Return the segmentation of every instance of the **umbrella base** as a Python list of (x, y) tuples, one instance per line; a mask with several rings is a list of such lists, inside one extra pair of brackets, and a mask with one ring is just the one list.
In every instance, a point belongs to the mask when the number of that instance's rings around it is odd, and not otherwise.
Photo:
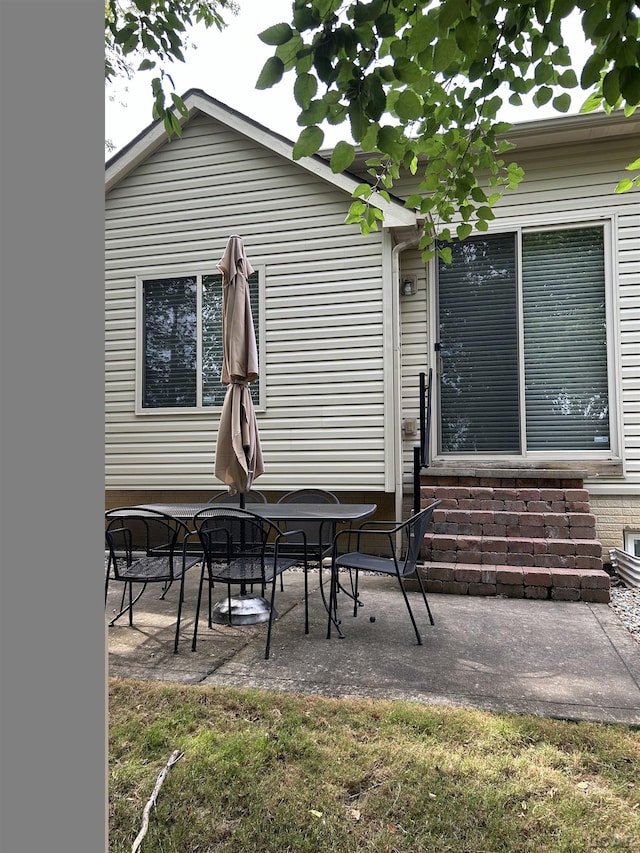
[[(269, 620), (271, 613), (271, 608), (266, 599), (260, 596), (250, 594), (230, 596), (231, 607), (229, 607), (229, 598), (225, 597), (211, 607), (211, 621), (217, 624), (248, 625), (261, 623)], [(278, 615), (274, 609), (273, 618), (277, 619)]]

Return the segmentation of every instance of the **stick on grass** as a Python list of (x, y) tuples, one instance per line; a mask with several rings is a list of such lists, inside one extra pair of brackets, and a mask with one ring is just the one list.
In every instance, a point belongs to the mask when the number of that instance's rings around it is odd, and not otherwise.
[(149, 817), (151, 809), (156, 803), (160, 789), (170, 769), (184, 754), (175, 750), (158, 776), (156, 782), (153, 792), (146, 804), (143, 814), (143, 822), (140, 831), (133, 844), (131, 853), (137, 853), (148, 830), (149, 822)]

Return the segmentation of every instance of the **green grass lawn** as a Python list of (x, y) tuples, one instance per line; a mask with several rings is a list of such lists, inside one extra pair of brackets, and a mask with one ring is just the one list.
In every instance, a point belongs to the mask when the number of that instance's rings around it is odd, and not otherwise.
[(140, 853), (248, 853), (423, 853), (452, 853), (621, 851), (636, 853), (640, 848), (640, 732), (624, 726), (566, 722), (537, 717), (418, 705), (406, 702), (332, 699), (260, 691), (111, 679), (109, 685), (110, 851), (130, 851), (157, 778), (175, 749), (184, 754), (169, 772), (161, 788)]

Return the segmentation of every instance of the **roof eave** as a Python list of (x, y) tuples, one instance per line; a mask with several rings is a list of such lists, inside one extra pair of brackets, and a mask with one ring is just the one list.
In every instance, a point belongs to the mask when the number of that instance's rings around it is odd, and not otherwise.
[[(192, 89), (182, 97), (188, 110), (188, 117), (177, 114), (182, 126), (200, 111), (236, 130), (312, 174), (351, 196), (361, 180), (347, 172), (334, 174), (327, 159), (319, 155), (293, 159), (293, 143), (289, 140), (207, 95), (200, 90)], [(162, 121), (157, 121), (144, 130), (106, 164), (105, 191), (109, 191), (157, 148), (168, 140)], [(384, 213), (384, 227), (395, 227), (415, 224), (416, 218), (415, 212), (405, 208), (400, 200), (387, 201), (375, 192), (369, 201)]]

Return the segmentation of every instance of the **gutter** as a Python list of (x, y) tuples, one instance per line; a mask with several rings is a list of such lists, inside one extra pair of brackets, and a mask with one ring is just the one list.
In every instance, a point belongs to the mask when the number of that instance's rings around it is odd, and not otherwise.
[(400, 275), (400, 256), (402, 252), (418, 245), (420, 234), (420, 230), (416, 227), (412, 237), (394, 245), (391, 251), (392, 261), (392, 282), (393, 330), (393, 361), (392, 372), (394, 383), (393, 395), (394, 423), (393, 433), (394, 449), (394, 471), (395, 517), (398, 522), (402, 520), (403, 485), (402, 466), (403, 459), (400, 423), (402, 396), (401, 351)]

